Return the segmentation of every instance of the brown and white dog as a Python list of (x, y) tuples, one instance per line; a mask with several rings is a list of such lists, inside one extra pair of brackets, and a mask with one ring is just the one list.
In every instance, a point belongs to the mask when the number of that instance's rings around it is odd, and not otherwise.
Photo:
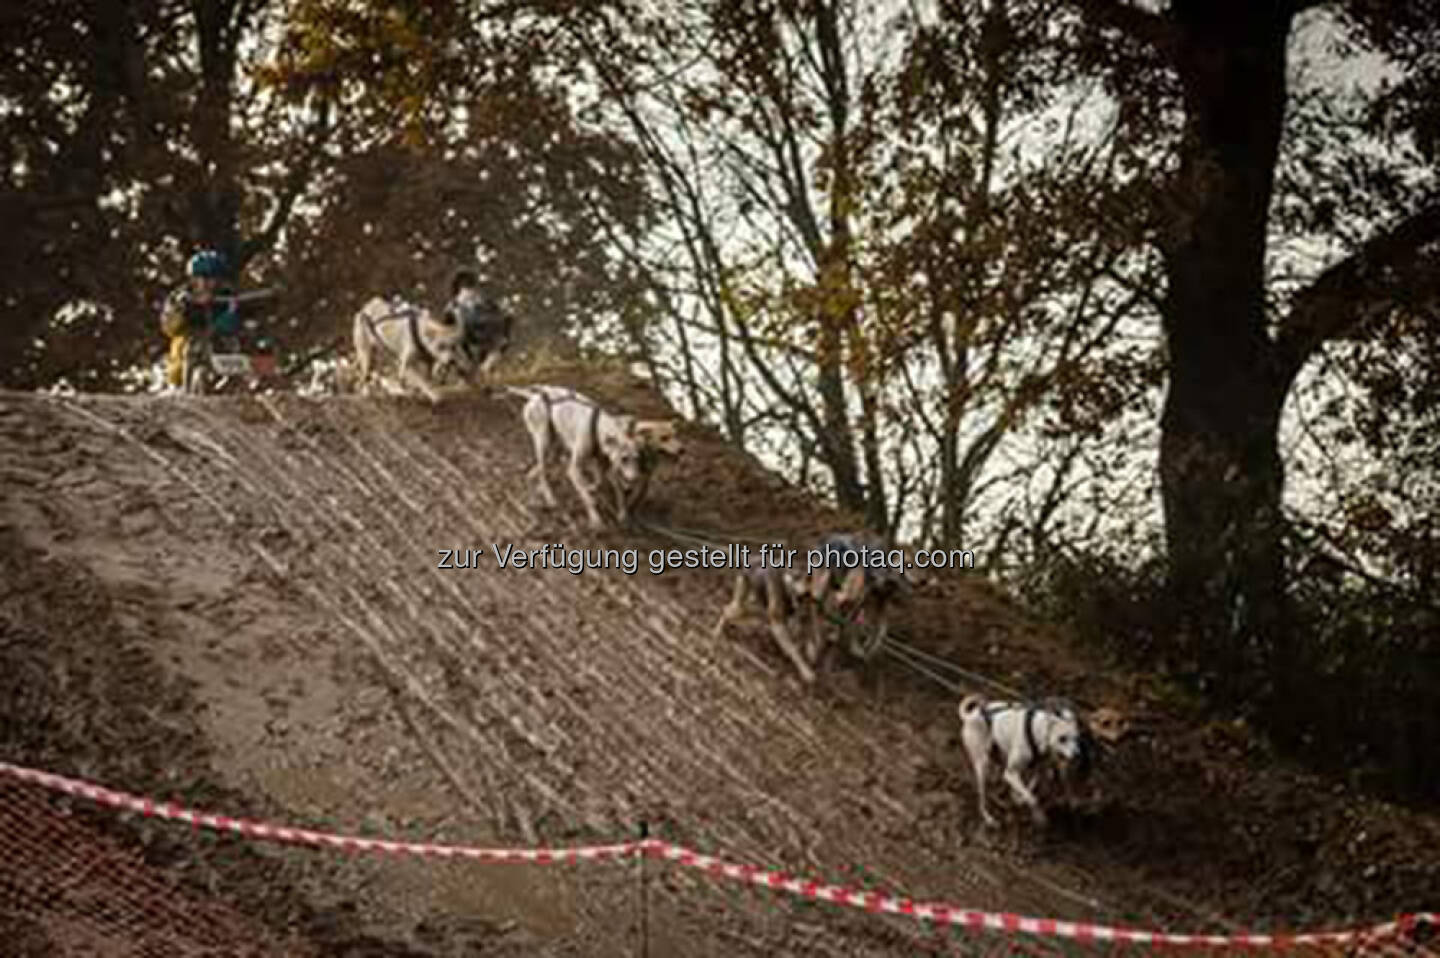
[(723, 610), (713, 629), (713, 636), (720, 637), (729, 625), (741, 619), (753, 596), (764, 610), (769, 631), (777, 646), (795, 667), (802, 681), (808, 685), (815, 681), (813, 662), (801, 650), (791, 633), (790, 626), (795, 623), (801, 604), (798, 597), (805, 587), (803, 571), (799, 573), (791, 566), (751, 566), (736, 573), (730, 601)]
[[(772, 638), (795, 667), (803, 683), (812, 684), (823, 660), (827, 660), (837, 644), (833, 639), (841, 632), (850, 631), (849, 654), (866, 661), (881, 648), (889, 630), (889, 614), (895, 603), (922, 585), (898, 563), (880, 564), (880, 558), (896, 558), (879, 537), (864, 532), (829, 536), (801, 555), (797, 549), (792, 563), (751, 567), (736, 574), (731, 597), (712, 631), (718, 638), (729, 624), (742, 618), (752, 597), (763, 606)], [(834, 631), (822, 632), (821, 616), (837, 619), (841, 624)], [(801, 626), (806, 633), (800, 644), (792, 634), (792, 626)], [(868, 639), (864, 635), (866, 629), (873, 629)]]
[[(641, 421), (630, 415), (610, 412), (589, 397), (567, 387), (548, 385), (505, 387), (508, 392), (526, 399), (521, 415), (530, 434), (537, 460), (529, 475), (548, 506), (555, 507), (556, 501), (548, 480), (547, 464), (551, 439), (558, 439), (569, 453), (568, 476), (583, 501), (592, 529), (603, 525), (593, 492), (603, 483), (609, 483), (614, 494), (617, 517), (621, 523), (627, 522), (632, 509), (644, 493), (657, 458), (679, 455), (681, 448), (670, 421)], [(597, 472), (593, 482), (586, 482), (586, 471)]]
[[(867, 531), (827, 536), (806, 553), (806, 567), (801, 594), (808, 613), (810, 658), (818, 664), (832, 654), (841, 635), (849, 633), (848, 651), (851, 656), (867, 662), (882, 648), (889, 631), (889, 612), (896, 602), (920, 589), (926, 581), (919, 570), (906, 570), (903, 551), (890, 549), (883, 538)], [(821, 631), (821, 616), (834, 620), (837, 626), (828, 642)]]
[(462, 351), (464, 328), (457, 324), (448, 324), (437, 320), (426, 308), (402, 301), (373, 297), (356, 314), (352, 325), (357, 364), (357, 385), (362, 393), (368, 394), (372, 377), (375, 372), (375, 351), (380, 350), (396, 361), (398, 379), (402, 388), (408, 385), (415, 386), (433, 403), (439, 403), (440, 397), (436, 385), (450, 368), (467, 364)]

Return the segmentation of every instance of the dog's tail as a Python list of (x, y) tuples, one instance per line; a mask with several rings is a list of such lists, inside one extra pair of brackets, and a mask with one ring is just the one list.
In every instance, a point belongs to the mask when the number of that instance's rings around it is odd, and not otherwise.
[(985, 700), (983, 696), (976, 694), (972, 694), (964, 697), (958, 706), (957, 712), (962, 724), (980, 716), (985, 705)]

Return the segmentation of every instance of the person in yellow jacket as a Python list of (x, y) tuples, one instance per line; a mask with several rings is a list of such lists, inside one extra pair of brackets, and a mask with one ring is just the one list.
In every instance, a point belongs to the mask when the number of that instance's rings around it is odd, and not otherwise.
[(187, 282), (173, 291), (166, 299), (161, 314), (161, 329), (169, 339), (166, 367), (166, 383), (176, 390), (183, 386), (185, 354), (194, 335), (208, 332), (234, 336), (240, 329), (238, 307), (233, 292), (224, 282), (225, 260), (216, 250), (202, 250), (193, 255), (187, 265)]

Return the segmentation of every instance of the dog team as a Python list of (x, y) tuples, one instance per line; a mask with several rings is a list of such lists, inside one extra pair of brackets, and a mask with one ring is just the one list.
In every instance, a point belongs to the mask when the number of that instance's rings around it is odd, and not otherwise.
[[(840, 649), (862, 662), (871, 660), (885, 645), (892, 609), (926, 584), (915, 571), (858, 561), (869, 550), (889, 551), (877, 535), (835, 534), (816, 544), (821, 553), (836, 558), (809, 572), (796, 565), (751, 567), (735, 574), (731, 596), (712, 631), (717, 638), (754, 608), (762, 612), (772, 639), (806, 685), (813, 685)], [(520, 416), (531, 438), (536, 461), (527, 477), (549, 508), (557, 505), (546, 468), (553, 443), (564, 449), (568, 479), (578, 494), (592, 530), (605, 526), (595, 494), (608, 484), (617, 520), (624, 525), (646, 492), (651, 474), (661, 461), (679, 458), (682, 448), (671, 420), (643, 420), (610, 411), (572, 388), (544, 384), (502, 387), (524, 401)], [(400, 384), (413, 386), (434, 404), (441, 400), (437, 387), (451, 371), (483, 383), (510, 346), (514, 319), (481, 294), (475, 272), (461, 269), (451, 281), (450, 301), (439, 318), (422, 306), (375, 297), (363, 305), (353, 320), (358, 390), (367, 395), (381, 354), (393, 359)], [(1065, 701), (1029, 702), (993, 701), (969, 694), (958, 705), (961, 740), (973, 771), (980, 817), (988, 827), (998, 824), (987, 803), (986, 780), (993, 762), (1009, 789), (1040, 826), (1048, 819), (1035, 793), (1038, 774), (1048, 764), (1072, 779), (1085, 776), (1094, 755), (1096, 733), (1113, 740), (1118, 718), (1103, 711), (1086, 717)]]

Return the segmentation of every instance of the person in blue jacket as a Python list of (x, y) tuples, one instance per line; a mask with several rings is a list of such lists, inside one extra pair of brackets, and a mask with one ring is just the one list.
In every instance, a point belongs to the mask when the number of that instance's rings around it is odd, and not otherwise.
[(169, 339), (166, 369), (166, 382), (177, 389), (183, 385), (184, 358), (192, 337), (202, 334), (237, 335), (241, 325), (238, 305), (233, 289), (226, 280), (226, 264), (222, 254), (206, 248), (194, 254), (187, 263), (187, 282), (170, 293), (165, 300), (161, 314), (161, 329)]

